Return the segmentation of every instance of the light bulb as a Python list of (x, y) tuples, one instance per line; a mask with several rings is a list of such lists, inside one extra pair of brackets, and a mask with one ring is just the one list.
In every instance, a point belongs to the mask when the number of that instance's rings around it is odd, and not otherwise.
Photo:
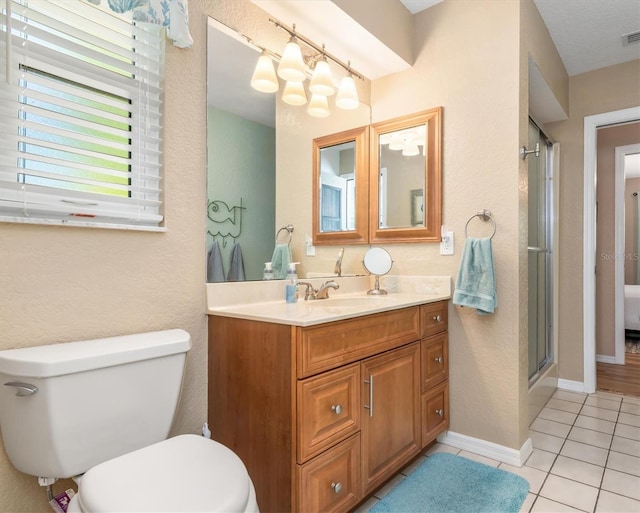
[(309, 90), (314, 94), (325, 96), (325, 97), (333, 95), (335, 93), (335, 89), (329, 65), (325, 58), (323, 58), (316, 63), (309, 86)]
[(311, 116), (316, 117), (327, 117), (330, 113), (327, 98), (326, 96), (322, 96), (317, 94), (313, 94), (310, 101), (308, 106), (307, 111)]
[(279, 87), (279, 85), (272, 60), (266, 50), (263, 50), (258, 60), (251, 79), (251, 86), (258, 91), (266, 93), (273, 93), (277, 91)]
[(292, 105), (304, 105), (307, 101), (307, 97), (305, 92), (304, 87), (302, 82), (287, 82), (283, 91), (282, 100), (286, 103)]
[(351, 110), (358, 108), (359, 104), (359, 100), (355, 83), (353, 78), (350, 73), (342, 79), (336, 98), (336, 104), (340, 109)]
[(302, 56), (302, 52), (295, 36), (292, 36), (286, 46), (279, 64), (277, 72), (278, 76), (284, 80), (294, 82), (303, 82), (306, 77), (305, 66)]

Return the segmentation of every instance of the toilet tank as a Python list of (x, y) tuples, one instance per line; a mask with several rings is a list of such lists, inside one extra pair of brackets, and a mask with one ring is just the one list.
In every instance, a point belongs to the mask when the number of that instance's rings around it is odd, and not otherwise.
[(169, 330), (0, 351), (0, 430), (7, 455), (17, 469), (33, 476), (62, 478), (78, 475), (99, 463), (165, 439), (168, 435), (179, 400), (187, 351), (191, 348), (191, 337), (184, 329)]

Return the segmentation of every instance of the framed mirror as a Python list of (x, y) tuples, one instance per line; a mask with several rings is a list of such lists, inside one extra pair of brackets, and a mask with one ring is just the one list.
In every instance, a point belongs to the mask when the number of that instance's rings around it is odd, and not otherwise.
[(314, 139), (313, 144), (313, 245), (368, 243), (368, 217), (369, 131), (368, 127), (361, 127)]
[(441, 164), (442, 106), (433, 109), (373, 124), (371, 128), (371, 137), (369, 188), (370, 194), (369, 243), (391, 242), (414, 242), (441, 241), (440, 229), (442, 221), (442, 177)]

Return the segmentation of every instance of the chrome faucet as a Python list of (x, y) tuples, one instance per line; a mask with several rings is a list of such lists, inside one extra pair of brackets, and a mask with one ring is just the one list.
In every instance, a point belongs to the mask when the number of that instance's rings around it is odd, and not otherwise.
[(341, 248), (334, 269), (334, 273), (338, 275), (336, 276), (341, 276), (342, 264), (343, 257), (344, 253), (344, 248)]
[(328, 292), (330, 288), (337, 289), (340, 287), (335, 281), (328, 281), (324, 283), (316, 290), (311, 283), (302, 281), (297, 284), (306, 286), (305, 296), (305, 300), (310, 300), (325, 299), (329, 298)]

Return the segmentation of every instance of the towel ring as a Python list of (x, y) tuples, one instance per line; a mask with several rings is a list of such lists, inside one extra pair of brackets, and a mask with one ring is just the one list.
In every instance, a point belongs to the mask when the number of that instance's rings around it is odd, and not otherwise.
[(287, 244), (290, 244), (292, 238), (292, 234), (294, 230), (294, 228), (292, 224), (283, 227), (278, 230), (276, 234), (275, 240), (276, 244), (280, 243), (279, 241), (279, 237), (281, 232), (285, 231), (288, 233), (288, 237)]
[(484, 221), (491, 220), (493, 227), (493, 231), (489, 238), (492, 239), (496, 232), (496, 223), (492, 216), (490, 211), (486, 210), (477, 213), (471, 216), (466, 223), (465, 228), (465, 237), (468, 237), (467, 231), (469, 223), (476, 217), (480, 218)]

